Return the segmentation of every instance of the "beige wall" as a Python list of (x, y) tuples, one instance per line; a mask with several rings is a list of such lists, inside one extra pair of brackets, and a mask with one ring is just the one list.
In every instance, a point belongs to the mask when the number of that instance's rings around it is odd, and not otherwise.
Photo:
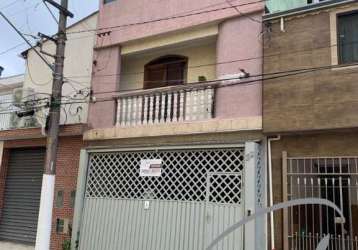
[[(77, 90), (90, 87), (92, 68), (93, 52), (93, 48), (95, 40), (95, 34), (81, 33), (76, 34), (69, 34), (66, 45), (64, 75), (72, 81), (63, 85), (63, 96), (72, 95), (76, 93), (75, 89)], [(37, 56), (35, 52), (30, 50), (28, 51), (27, 66), (25, 75), (24, 88), (34, 89), (35, 93), (51, 93), (52, 85), (52, 73), (46, 64)], [(67, 114), (67, 119), (66, 124), (81, 123), (85, 123), (87, 119), (88, 104), (75, 104), (71, 106), (69, 105), (63, 106)], [(97, 13), (75, 24), (67, 29), (68, 32), (78, 31), (96, 28), (97, 22)], [(48, 41), (44, 43), (43, 48), (46, 52), (53, 54), (55, 53), (55, 45), (51, 42)], [(62, 110), (61, 117), (61, 123), (65, 123), (66, 117), (64, 110)], [(47, 57), (48, 61), (53, 62), (53, 58)], [(40, 95), (40, 97), (47, 96), (45, 95)], [(79, 110), (77, 114), (75, 112)]]
[[(197, 82), (199, 76), (205, 76), (209, 80), (215, 79), (216, 75), (215, 65), (216, 59), (216, 43), (215, 39), (208, 39), (210, 40), (198, 42), (190, 42), (182, 45), (178, 45), (173, 48), (162, 49), (159, 51), (148, 52), (140, 54), (123, 56), (122, 59), (120, 90), (124, 90), (142, 88), (144, 79), (144, 72), (143, 74), (145, 64), (156, 58), (169, 54), (179, 55), (188, 57), (188, 67), (187, 82)], [(207, 65), (212, 64), (204, 67), (195, 67), (199, 65)]]
[[(313, 72), (263, 81), (263, 122), (264, 132), (272, 133), (328, 129), (351, 128), (358, 126), (358, 116), (356, 111), (358, 88), (357, 82), (358, 68), (347, 65), (341, 65), (339, 69), (317, 70)], [(344, 8), (334, 8), (321, 11), (310, 12), (303, 16), (295, 16), (285, 19), (285, 32), (280, 31), (280, 20), (271, 21), (270, 32), (265, 32), (264, 57), (264, 74), (311, 68), (330, 67), (333, 63), (337, 63), (337, 52), (334, 56), (331, 52), (338, 49), (332, 45), (331, 37), (336, 34), (336, 29), (332, 30), (331, 17)], [(358, 4), (354, 8), (350, 6), (345, 11), (358, 10)]]

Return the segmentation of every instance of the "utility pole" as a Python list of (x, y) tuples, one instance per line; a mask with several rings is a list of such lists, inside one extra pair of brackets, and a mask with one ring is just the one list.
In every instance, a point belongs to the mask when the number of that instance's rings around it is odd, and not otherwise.
[(46, 155), (42, 185), (40, 207), (39, 214), (35, 250), (49, 250), (50, 245), (53, 203), (54, 197), (57, 153), (58, 149), (59, 131), (60, 116), (63, 79), (63, 74), (65, 54), (66, 34), (67, 16), (73, 17), (73, 14), (67, 10), (68, 4), (68, 0), (61, 0), (61, 5), (52, 0), (44, 0), (56, 8), (60, 11), (58, 26), (58, 32), (56, 38), (56, 47), (55, 62), (53, 74), (52, 96), (51, 96), (49, 112), (49, 127), (46, 148)]

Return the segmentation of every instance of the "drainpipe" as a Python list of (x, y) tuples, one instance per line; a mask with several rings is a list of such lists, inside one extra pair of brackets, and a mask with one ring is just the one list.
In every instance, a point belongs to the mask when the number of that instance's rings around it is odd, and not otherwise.
[[(270, 195), (269, 206), (272, 207), (273, 205), (273, 194), (272, 167), (271, 145), (272, 140), (273, 141), (277, 141), (281, 139), (281, 136), (279, 135), (276, 137), (269, 138), (267, 139), (268, 151), (268, 160), (269, 188), (269, 197)], [(275, 238), (274, 223), (274, 219), (273, 212), (270, 212), (270, 222), (271, 242), (271, 249), (274, 250), (275, 250)]]

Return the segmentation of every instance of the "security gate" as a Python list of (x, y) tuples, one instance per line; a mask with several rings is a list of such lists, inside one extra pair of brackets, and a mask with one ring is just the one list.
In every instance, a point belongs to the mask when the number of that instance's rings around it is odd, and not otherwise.
[(43, 148), (33, 149), (11, 149), (10, 154), (7, 171), (7, 175), (5, 185), (3, 206), (1, 210), (0, 227), (0, 240), (5, 241), (12, 241), (29, 244), (35, 244), (37, 228), (37, 222), (40, 204), (41, 187), (45, 154), (45, 149)]
[(318, 205), (307, 205), (289, 209), (287, 215), (287, 233), (289, 249), (316, 249), (318, 242), (326, 235), (330, 234), (330, 242), (329, 249), (341, 250), (342, 249), (358, 250), (358, 176), (358, 157), (319, 157), (315, 158), (287, 158), (287, 191), (288, 199), (317, 198), (327, 199), (333, 202), (342, 210), (346, 220), (345, 224), (334, 209)]
[[(192, 250), (204, 249), (218, 234), (243, 217), (243, 202), (244, 192), (243, 188), (244, 148), (223, 148), (221, 149), (206, 149), (145, 151), (91, 153), (89, 157), (88, 170), (79, 242), (79, 248), (84, 250), (117, 249), (175, 250), (179, 249)], [(163, 159), (162, 175), (158, 177), (140, 177), (139, 172), (141, 159)], [(242, 231), (238, 230), (218, 245), (216, 249), (231, 250), (242, 250), (243, 242)]]

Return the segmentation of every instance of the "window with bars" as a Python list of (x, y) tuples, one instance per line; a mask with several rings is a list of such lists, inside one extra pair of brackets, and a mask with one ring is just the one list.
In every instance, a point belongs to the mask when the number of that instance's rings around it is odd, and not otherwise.
[[(244, 165), (244, 151), (241, 147), (234, 149), (179, 150), (154, 152), (152, 151), (128, 152), (94, 153), (90, 155), (86, 192), (86, 198), (106, 198), (129, 199), (151, 199), (185, 201), (207, 201), (221, 203), (241, 203), (242, 177), (242, 172)], [(162, 171), (161, 177), (140, 177), (139, 172), (141, 159), (159, 159), (163, 160)], [(210, 183), (209, 193), (207, 193), (208, 183)]]
[(346, 14), (338, 15), (337, 20), (337, 26), (338, 30), (337, 34), (339, 61), (340, 64), (347, 64), (354, 63), (358, 62), (358, 11), (349, 13)]

